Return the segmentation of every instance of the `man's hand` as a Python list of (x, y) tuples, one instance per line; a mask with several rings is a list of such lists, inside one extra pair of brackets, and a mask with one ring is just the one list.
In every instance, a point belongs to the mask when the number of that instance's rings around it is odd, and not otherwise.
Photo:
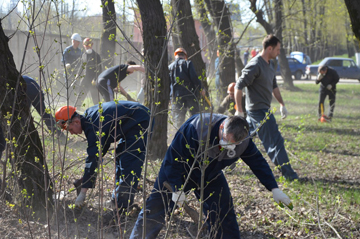
[(273, 198), (277, 204), (278, 203), (280, 207), (284, 207), (283, 206), (284, 203), (288, 208), (292, 210), (293, 208), (293, 206), (289, 197), (285, 194), (278, 188), (274, 188), (273, 190), (272, 188)]
[(285, 106), (280, 105), (280, 108), (281, 118), (284, 119), (287, 117), (288, 113), (288, 112)]
[(182, 207), (182, 206), (186, 199), (185, 193), (182, 191), (176, 191), (178, 192), (173, 192), (172, 195), (172, 200), (175, 204), (176, 202), (178, 206), (181, 207)]
[(329, 90), (333, 89), (332, 88), (332, 85), (330, 84), (328, 84), (326, 88)]
[(244, 112), (242, 112), (236, 111), (235, 114), (236, 116), (240, 116), (244, 118), (245, 116)]
[(77, 207), (81, 207), (85, 204), (86, 192), (82, 191), (81, 191), (78, 196), (76, 200), (75, 201), (75, 206)]
[(65, 66), (68, 71), (71, 67), (71, 64), (69, 63), (68, 62)]
[(203, 97), (207, 96), (206, 95), (206, 90), (204, 89), (202, 89), (201, 92), (200, 92)]

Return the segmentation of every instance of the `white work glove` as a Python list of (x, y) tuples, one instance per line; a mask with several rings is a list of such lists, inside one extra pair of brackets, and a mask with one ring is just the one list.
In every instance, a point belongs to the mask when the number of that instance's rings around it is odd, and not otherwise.
[(236, 116), (240, 116), (244, 118), (245, 116), (244, 112), (242, 112), (236, 111), (235, 114)]
[(284, 207), (283, 204), (285, 204), (288, 208), (292, 210), (293, 208), (293, 206), (289, 197), (278, 188), (274, 188), (273, 190), (272, 188), (273, 198), (277, 204), (278, 203), (280, 207)]
[(317, 77), (317, 81), (321, 81), (321, 79), (326, 75), (319, 73)]
[(284, 119), (287, 117), (288, 113), (288, 112), (285, 106), (280, 105), (280, 108), (281, 118)]
[(81, 191), (75, 201), (75, 206), (80, 207), (84, 205), (85, 204), (86, 192), (83, 192)]
[(65, 66), (67, 70), (71, 68), (71, 64), (69, 63), (68, 62)]
[(173, 192), (172, 195), (172, 200), (175, 204), (176, 202), (178, 206), (181, 207), (182, 207), (182, 206), (186, 199), (185, 193), (182, 191), (176, 191), (178, 192)]
[(328, 84), (326, 88), (329, 90), (333, 89), (332, 88), (332, 85), (330, 84)]

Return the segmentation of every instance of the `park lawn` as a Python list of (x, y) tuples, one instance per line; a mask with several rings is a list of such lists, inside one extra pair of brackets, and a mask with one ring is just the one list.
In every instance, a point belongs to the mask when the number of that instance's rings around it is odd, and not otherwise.
[[(242, 238), (360, 238), (360, 132), (359, 127), (360, 119), (360, 84), (354, 82), (354, 84), (338, 85), (337, 99), (334, 117), (332, 123), (320, 123), (317, 118), (318, 84), (297, 84), (299, 91), (288, 91), (280, 87), (289, 115), (287, 119), (281, 121), (278, 102), (273, 102), (272, 106), (290, 158), (291, 164), (300, 177), (300, 181), (288, 182), (284, 180), (276, 167), (270, 162), (259, 140), (254, 137), (254, 141), (265, 157), (273, 171), (280, 188), (292, 199), (294, 209), (281, 208), (273, 201), (272, 194), (263, 187), (245, 164), (239, 159), (236, 169), (224, 170), (231, 190)], [(53, 147), (51, 137), (45, 136), (45, 149), (50, 175), (54, 180), (54, 189), (58, 194), (63, 190), (65, 197), (58, 202), (57, 216), (52, 218), (51, 225), (52, 236), (62, 238), (79, 237), (98, 238), (100, 224), (104, 238), (119, 238), (119, 228), (114, 224), (108, 207), (101, 203), (109, 200), (114, 184), (114, 159), (112, 150), (104, 157), (103, 168), (98, 171), (97, 187), (88, 192), (87, 206), (79, 212), (72, 207), (76, 197), (72, 182), (82, 176), (87, 145), (83, 136), (69, 136), (71, 140), (67, 145)], [(5, 202), (1, 202), (2, 224), (0, 235), (7, 235), (11, 237), (24, 237), (32, 235), (38, 238), (45, 238), (49, 234), (42, 223), (27, 223), (26, 227), (20, 223), (12, 223), (19, 221), (19, 214)], [(190, 238), (187, 228), (194, 226), (187, 214), (181, 210), (176, 212), (174, 220), (169, 226), (171, 238)], [(134, 201), (141, 206), (143, 201), (143, 192), (149, 194), (161, 164), (161, 159), (149, 162), (145, 183), (140, 178), (140, 187)], [(122, 221), (123, 238), (128, 238), (140, 210), (134, 208)], [(192, 194), (188, 198), (190, 205), (199, 210), (199, 204)], [(169, 123), (169, 141), (173, 136), (175, 131)], [(165, 235), (165, 227), (160, 234), (160, 238)], [(329, 108), (326, 100), (325, 111)]]

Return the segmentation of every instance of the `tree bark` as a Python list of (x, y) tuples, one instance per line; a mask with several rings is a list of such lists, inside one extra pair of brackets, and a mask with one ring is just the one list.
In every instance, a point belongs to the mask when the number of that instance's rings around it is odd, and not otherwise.
[(198, 76), (202, 82), (203, 86), (207, 91), (208, 88), (206, 78), (206, 67), (201, 55), (202, 50), (200, 48), (199, 39), (195, 29), (195, 26), (192, 14), (190, 2), (189, 0), (171, 0), (171, 4), (172, 6), (176, 29), (177, 34), (179, 38), (181, 46), (186, 50), (189, 58), (193, 63)]
[(103, 62), (103, 66), (111, 67), (113, 65), (114, 59), (113, 60), (115, 49), (116, 29), (116, 25), (114, 22), (115, 18), (116, 20), (116, 15), (114, 1), (101, 0), (103, 14), (102, 12), (103, 28), (103, 30), (101, 35), (100, 52), (101, 58)]
[(159, 0), (137, 0), (141, 16), (143, 31), (144, 50), (145, 60), (146, 74), (145, 89), (145, 105), (150, 108), (155, 117), (155, 121), (151, 141), (148, 142), (149, 146), (151, 159), (162, 159), (166, 153), (167, 147), (167, 133), (168, 109), (170, 90), (170, 82), (168, 68), (168, 56), (166, 36), (167, 32), (165, 19), (162, 6)]
[[(284, 47), (284, 44), (281, 44), (280, 54), (278, 57), (278, 59), (280, 67), (281, 75), (284, 81), (284, 85), (285, 85), (290, 88), (294, 88), (291, 72), (286, 55)], [(283, 5), (282, 0), (275, 0), (275, 34), (279, 39), (281, 42), (283, 39), (282, 33), (283, 31)]]
[(360, 2), (357, 0), (344, 0), (349, 13), (352, 29), (358, 41), (360, 41)]
[(215, 68), (215, 61), (217, 57), (217, 47), (216, 34), (213, 25), (208, 17), (208, 14), (205, 6), (203, 1), (201, 0), (195, 0), (195, 6), (200, 16), (200, 21), (201, 25), (204, 30), (207, 42), (207, 54), (210, 60), (207, 72), (208, 76), (214, 76), (216, 71)]
[(209, 10), (211, 17), (213, 18), (217, 28), (218, 28), (218, 42), (221, 59), (219, 65), (220, 77), (221, 87), (220, 91), (223, 99), (227, 94), (227, 87), (230, 83), (235, 82), (235, 71), (234, 48), (232, 32), (231, 21), (230, 14), (228, 8), (223, 0), (213, 1), (209, 0), (205, 0), (206, 5)]
[[(34, 125), (32, 116), (26, 102), (26, 84), (18, 71), (17, 71), (13, 57), (8, 45), (9, 40), (3, 30), (0, 18), (0, 86), (1, 118), (3, 122), (6, 121), (8, 126), (4, 131), (5, 137), (9, 138), (8, 145), (14, 156), (10, 159), (13, 167), (13, 175), (19, 186), (20, 191), (15, 195), (22, 207), (22, 211), (30, 214), (35, 211), (35, 218), (45, 219), (47, 211), (51, 213), (53, 208), (48, 205), (52, 202), (52, 194), (53, 196), (52, 186), (47, 168), (39, 135)], [(28, 209), (33, 211), (27, 211)]]

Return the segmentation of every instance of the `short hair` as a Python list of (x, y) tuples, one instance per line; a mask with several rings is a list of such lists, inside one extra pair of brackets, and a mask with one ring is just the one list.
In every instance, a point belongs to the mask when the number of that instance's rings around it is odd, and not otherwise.
[(274, 47), (276, 47), (278, 43), (282, 43), (281, 42), (277, 37), (272, 34), (268, 35), (264, 38), (264, 39), (262, 43), (264, 51), (267, 47), (271, 46)]
[(318, 68), (318, 72), (322, 71), (326, 71), (328, 68), (328, 67), (324, 65), (320, 65)]
[(129, 60), (128, 62), (127, 60), (127, 65), (138, 65), (133, 61)]
[(224, 132), (227, 134), (232, 134), (235, 141), (235, 142), (239, 142), (247, 137), (249, 133), (249, 125), (245, 119), (244, 117), (238, 116), (229, 116), (226, 120), (224, 127)]

